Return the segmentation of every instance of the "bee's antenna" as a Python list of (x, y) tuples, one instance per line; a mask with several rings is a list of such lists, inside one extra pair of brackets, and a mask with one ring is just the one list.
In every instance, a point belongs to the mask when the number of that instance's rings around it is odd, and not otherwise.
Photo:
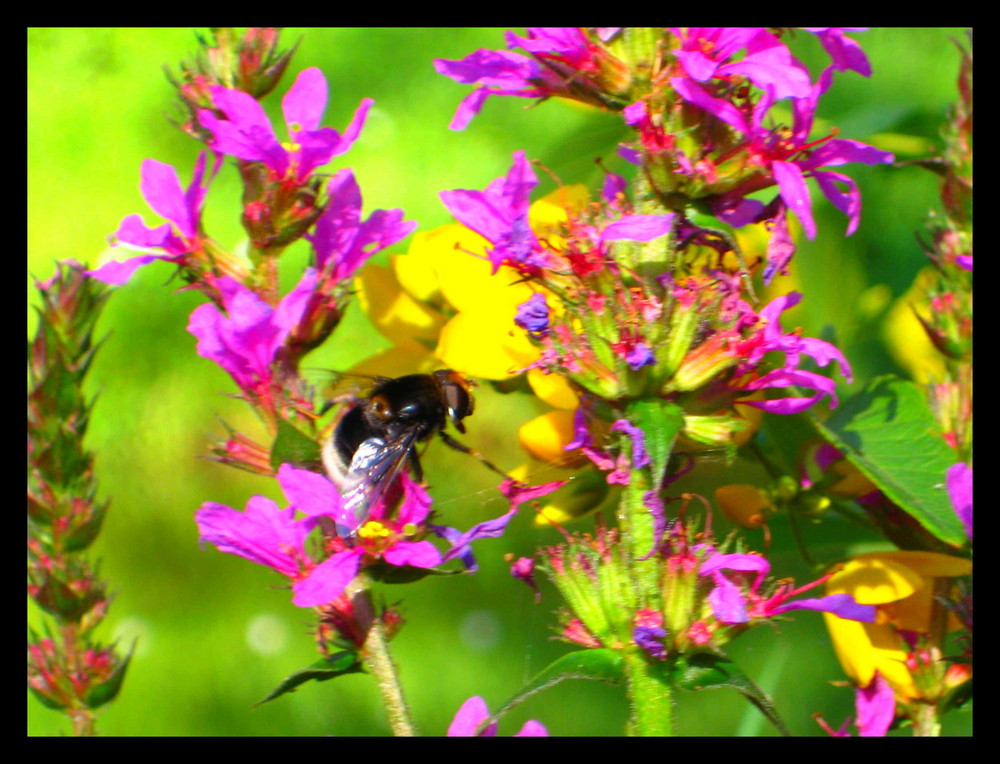
[(467, 446), (456, 440), (442, 430), (439, 434), (447, 445), (456, 450), (473, 456), (479, 460), (487, 467), (501, 476), (505, 479), (513, 479), (503, 471), (494, 465), (481, 454), (477, 451)]

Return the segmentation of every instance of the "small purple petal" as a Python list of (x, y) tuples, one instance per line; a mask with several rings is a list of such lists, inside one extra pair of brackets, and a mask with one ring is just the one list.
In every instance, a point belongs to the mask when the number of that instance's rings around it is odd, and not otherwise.
[(657, 364), (656, 358), (651, 348), (643, 342), (641, 341), (635, 343), (625, 356), (625, 360), (633, 371), (636, 371), (644, 366)]
[(750, 620), (740, 588), (719, 573), (712, 576), (715, 586), (709, 594), (709, 601), (714, 615), (721, 623), (732, 624), (745, 623)]
[(805, 609), (823, 612), (827, 612), (845, 619), (874, 624), (876, 616), (876, 609), (874, 605), (862, 605), (856, 602), (851, 594), (841, 593), (818, 598), (809, 598), (785, 603), (774, 608), (771, 612), (777, 614), (796, 609)]
[(96, 269), (86, 271), (87, 275), (109, 285), (121, 285), (128, 282), (136, 270), (145, 265), (158, 260), (168, 259), (167, 255), (145, 255), (134, 257), (124, 261), (112, 261), (105, 264)]
[(516, 315), (514, 320), (516, 325), (533, 334), (543, 334), (548, 328), (550, 313), (545, 296), (539, 293), (535, 293), (527, 300), (518, 306)]
[(667, 656), (667, 651), (662, 639), (667, 635), (666, 630), (661, 627), (645, 626), (637, 626), (633, 631), (633, 639), (636, 645), (644, 650), (653, 657), (659, 660), (664, 660)]
[(973, 469), (964, 463), (956, 463), (947, 470), (947, 488), (954, 510), (965, 526), (967, 536), (971, 541), (973, 537)]
[(435, 547), (428, 541), (409, 542), (405, 541), (400, 541), (384, 551), (382, 556), (385, 561), (394, 566), (408, 566), (422, 568), (430, 568), (442, 563), (441, 555)]
[(608, 225), (601, 233), (601, 241), (627, 240), (647, 242), (655, 238), (669, 234), (675, 214), (671, 213), (662, 215), (629, 215)]
[(857, 688), (855, 697), (857, 717), (857, 726), (862, 737), (884, 737), (888, 731), (895, 717), (896, 700), (894, 691), (889, 683), (876, 670), (873, 681), (865, 688)]
[[(472, 696), (464, 703), (456, 714), (447, 732), (447, 736), (475, 736), (478, 725), (489, 716), (488, 708), (484, 699), (478, 696)], [(496, 736), (496, 724), (494, 723), (485, 729), (481, 736)]]
[(282, 101), (283, 114), (290, 133), (301, 131), (313, 131), (319, 127), (327, 100), (327, 81), (319, 68), (311, 67), (300, 72), (295, 82), (285, 95)]
[(357, 573), (364, 552), (360, 547), (336, 553), (312, 570), (308, 577), (293, 584), (293, 604), (300, 607), (311, 607), (325, 605), (340, 595)]
[(626, 432), (632, 442), (632, 464), (633, 468), (640, 469), (648, 465), (650, 461), (645, 448), (645, 436), (641, 428), (632, 424), (627, 419), (619, 419), (612, 424), (611, 431)]
[(772, 172), (780, 190), (781, 196), (788, 207), (798, 216), (809, 239), (815, 238), (816, 229), (811, 210), (811, 201), (802, 171), (798, 165), (790, 162), (774, 161), (771, 165)]
[(211, 502), (205, 502), (195, 515), (201, 540), (213, 544), (219, 551), (237, 555), (256, 563), (270, 567), (289, 577), (298, 575), (300, 561), (304, 556), (302, 549), (307, 530), (303, 524), (294, 520), (294, 509), (280, 510), (274, 502), (262, 496), (253, 496), (248, 500), (245, 512), (240, 512), (227, 506)]

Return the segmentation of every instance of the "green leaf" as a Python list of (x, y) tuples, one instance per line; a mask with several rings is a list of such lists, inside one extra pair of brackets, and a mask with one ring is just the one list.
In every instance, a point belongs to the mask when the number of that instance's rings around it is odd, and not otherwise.
[(294, 692), (298, 687), (306, 682), (313, 680), (322, 682), (336, 677), (363, 671), (363, 667), (356, 653), (352, 651), (343, 651), (332, 655), (327, 659), (323, 659), (289, 676), (277, 687), (263, 699), (254, 704), (254, 708), (287, 693)]
[(107, 680), (103, 683), (91, 689), (87, 694), (85, 700), (86, 706), (91, 709), (96, 709), (113, 700), (119, 692), (136, 645), (136, 640), (134, 640), (127, 656), (121, 661)]
[(506, 713), (529, 697), (566, 679), (586, 679), (602, 681), (614, 684), (621, 682), (623, 677), (624, 661), (620, 651), (604, 648), (579, 650), (562, 656), (540, 672), (516, 692), (512, 697), (480, 725), (480, 730), (496, 722)]
[(952, 506), (945, 487), (946, 471), (957, 459), (940, 433), (939, 425), (928, 404), (924, 391), (915, 384), (889, 375), (875, 379), (865, 390), (847, 400), (825, 423), (812, 414), (813, 424), (821, 435), (837, 448), (893, 502), (919, 522), (921, 526), (940, 540), (955, 546), (961, 546), (966, 539), (963, 527)]
[(698, 690), (727, 688), (735, 690), (746, 697), (776, 728), (783, 736), (790, 736), (790, 732), (779, 716), (772, 700), (730, 660), (722, 656), (709, 653), (701, 653), (679, 658), (674, 665), (673, 676), (674, 683), (683, 689), (694, 691)]
[(276, 438), (272, 447), (270, 459), (271, 465), (275, 471), (284, 463), (289, 463), (297, 466), (306, 467), (321, 462), (321, 449), (314, 439), (305, 434), (286, 421), (279, 420)]
[(635, 401), (629, 405), (627, 412), (629, 420), (643, 431), (645, 438), (645, 445), (651, 462), (652, 484), (657, 487), (661, 483), (674, 442), (684, 423), (682, 410), (677, 405), (661, 399), (645, 399)]

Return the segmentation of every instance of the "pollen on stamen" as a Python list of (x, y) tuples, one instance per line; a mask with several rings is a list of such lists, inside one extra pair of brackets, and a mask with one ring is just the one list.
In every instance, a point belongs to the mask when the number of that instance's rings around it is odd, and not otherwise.
[(372, 520), (366, 523), (358, 530), (357, 535), (361, 538), (372, 539), (385, 538), (391, 535), (390, 529), (380, 522)]

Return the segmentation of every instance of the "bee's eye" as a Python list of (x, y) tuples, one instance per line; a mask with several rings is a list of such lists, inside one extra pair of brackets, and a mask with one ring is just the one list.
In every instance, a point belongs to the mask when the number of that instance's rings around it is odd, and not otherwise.
[(393, 414), (391, 406), (388, 400), (383, 395), (376, 395), (371, 398), (371, 411), (377, 416), (382, 419), (387, 419), (391, 418)]

